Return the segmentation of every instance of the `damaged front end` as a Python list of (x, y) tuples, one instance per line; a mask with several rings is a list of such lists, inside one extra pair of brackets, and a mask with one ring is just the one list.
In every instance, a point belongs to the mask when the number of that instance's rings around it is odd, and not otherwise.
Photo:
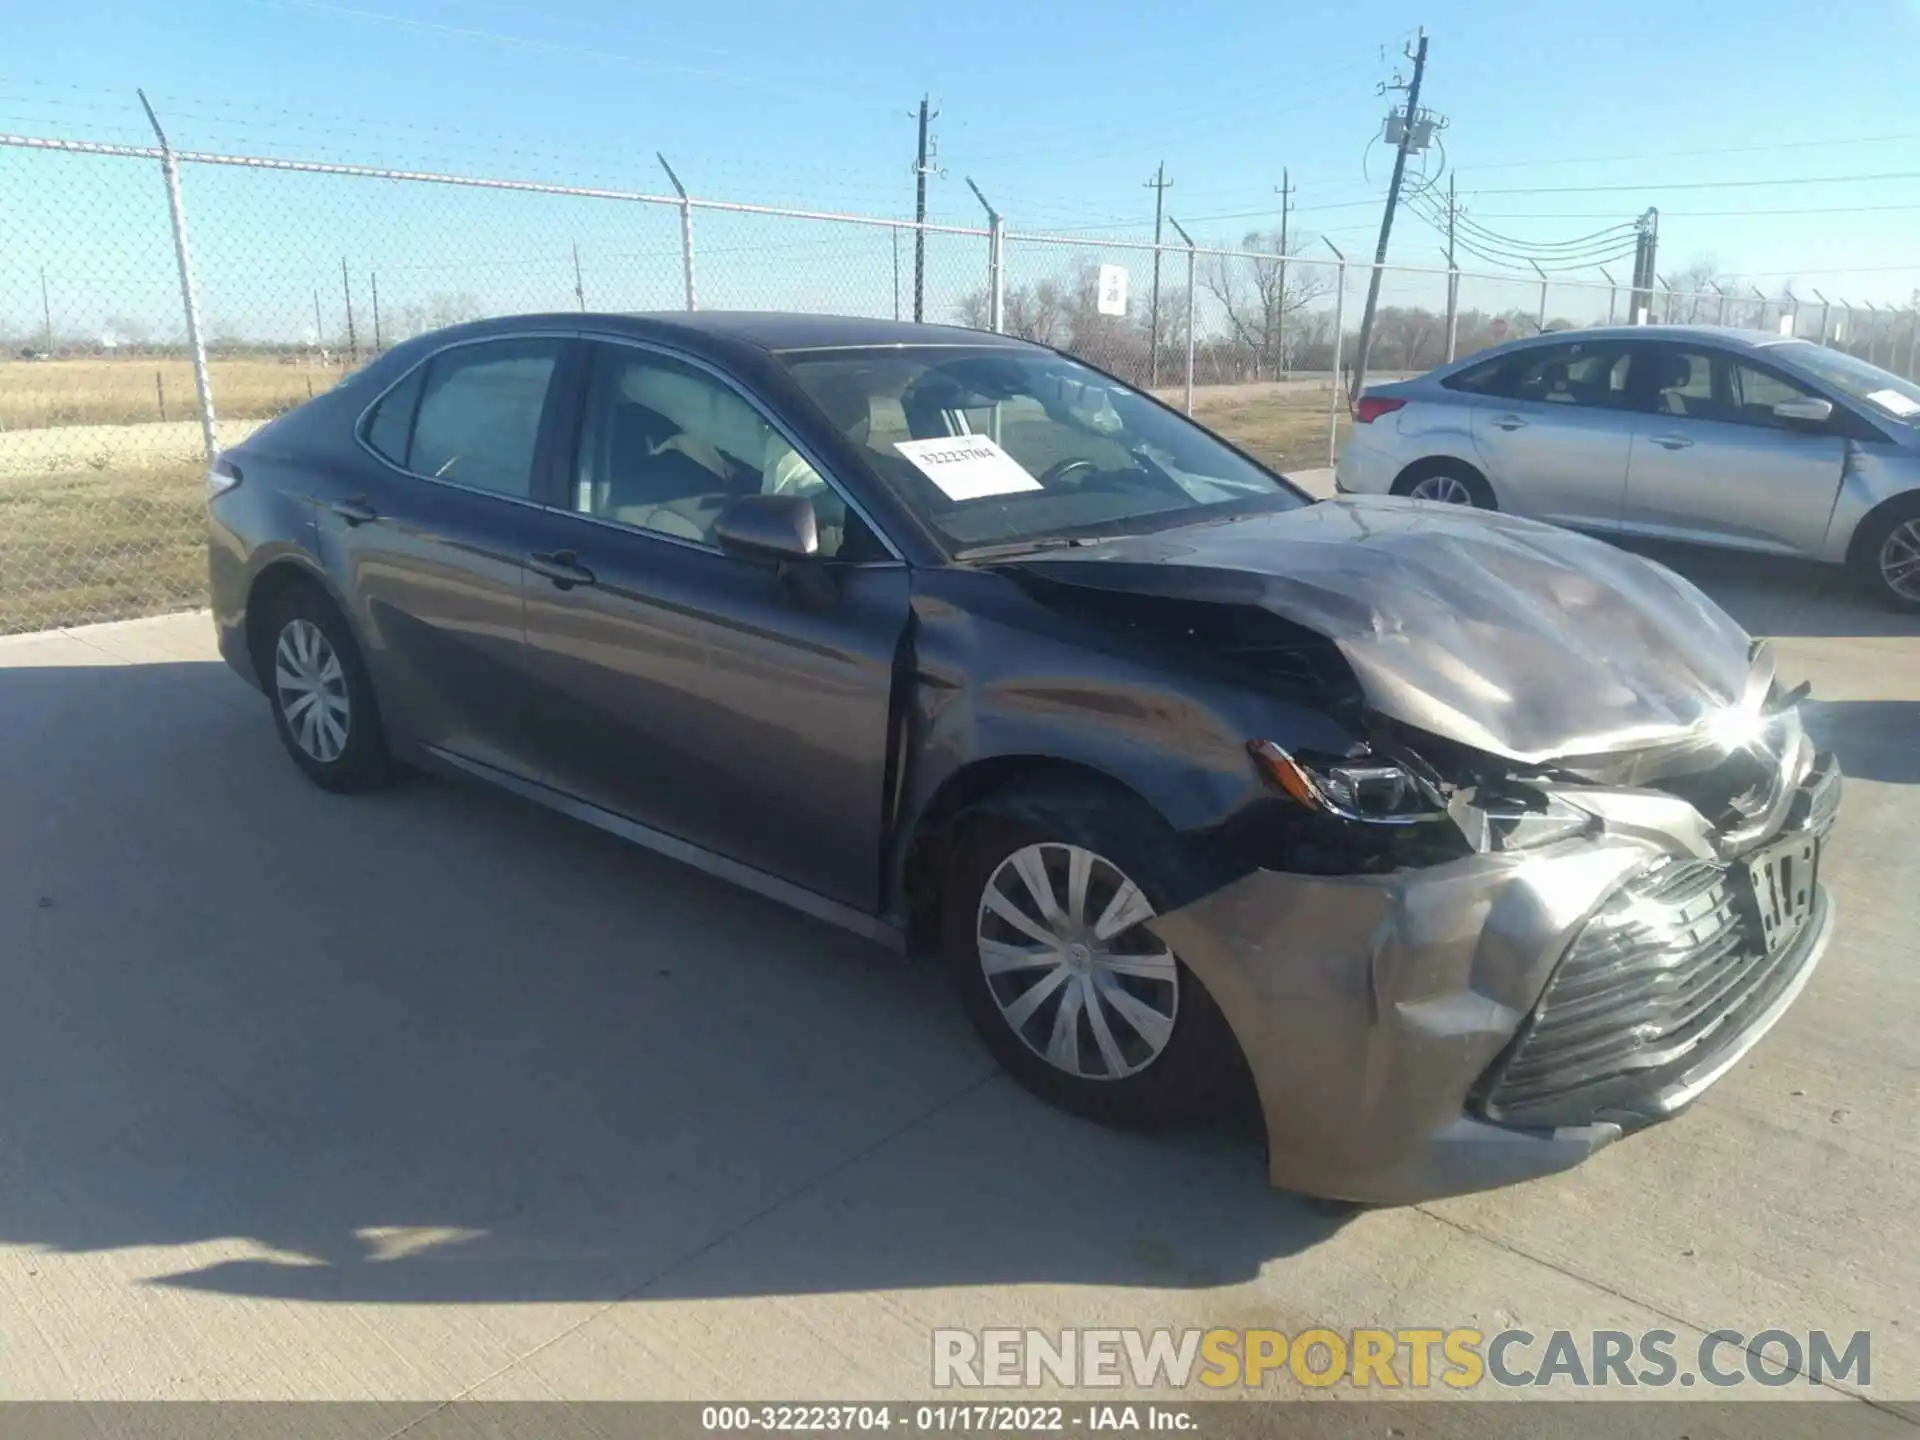
[[(1833, 917), (1820, 877), (1821, 853), (1837, 813), (1842, 778), (1831, 757), (1814, 753), (1793, 708), (1776, 704), (1757, 717), (1758, 742), (1706, 764), (1677, 750), (1631, 784), (1562, 767), (1485, 767), (1464, 784), (1437, 777), (1419, 790), (1426, 812), (1405, 822), (1453, 857), (1370, 875), (1307, 875), (1263, 867), (1152, 923), (1233, 1018), (1267, 1117), (1272, 1181), (1285, 1189), (1379, 1203), (1400, 1203), (1500, 1185), (1569, 1167), (1623, 1134), (1676, 1113), (1750, 1048), (1793, 1000), (1825, 948)], [(1328, 809), (1328, 824), (1380, 824)], [(1402, 735), (1392, 751), (1409, 761), (1418, 754)]]
[[(1366, 531), (1343, 555), (1291, 524), (1252, 527), (1137, 568), (1049, 564), (1040, 584), (1120, 586), (1122, 614), (1151, 594), (1173, 605), (1149, 631), (1200, 606), (1278, 617), (1299, 637), (1295, 645), (1208, 645), (1205, 627), (1185, 626), (1190, 645), (1264, 675), (1317, 668), (1322, 695), (1353, 740), (1342, 752), (1295, 749), (1281, 737), (1249, 737), (1249, 755), (1275, 802), (1197, 841), (1236, 861), (1236, 880), (1150, 923), (1218, 1000), (1238, 1037), (1265, 1111), (1273, 1183), (1309, 1194), (1393, 1204), (1501, 1185), (1566, 1168), (1628, 1132), (1676, 1113), (1743, 1055), (1789, 1006), (1824, 951), (1833, 921), (1820, 863), (1839, 805), (1841, 774), (1802, 730), (1796, 694), (1779, 686), (1771, 655), (1676, 575), (1594, 542), (1527, 522), (1433, 519), (1424, 506), (1377, 514), (1359, 506), (1320, 523)], [(1215, 634), (1243, 636), (1262, 627), (1215, 620)], [(1124, 542), (1112, 560), (1149, 559)]]

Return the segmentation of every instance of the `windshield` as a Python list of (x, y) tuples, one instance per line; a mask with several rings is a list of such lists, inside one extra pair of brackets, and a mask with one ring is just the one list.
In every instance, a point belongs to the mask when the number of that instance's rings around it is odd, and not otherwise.
[(877, 473), (958, 552), (1155, 529), (1250, 509), (1292, 508), (1309, 503), (1297, 492), (1199, 427), (1116, 381), (1058, 355), (1035, 351), (889, 348), (884, 350), (789, 355), (786, 362), (803, 388), (853, 443), (862, 446)]
[(1860, 358), (1806, 341), (1799, 341), (1779, 346), (1775, 353), (1853, 399), (1873, 407), (1882, 413), (1911, 424), (1920, 419), (1920, 387)]

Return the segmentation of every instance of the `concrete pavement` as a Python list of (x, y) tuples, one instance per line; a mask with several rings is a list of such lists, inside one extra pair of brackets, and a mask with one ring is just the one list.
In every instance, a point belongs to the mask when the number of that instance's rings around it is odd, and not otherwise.
[(1236, 1130), (1155, 1139), (1108, 1133), (1053, 1113), (997, 1075), (936, 980), (861, 942), (575, 824), (474, 787), (421, 779), (383, 796), (341, 800), (308, 787), (278, 750), (263, 701), (217, 663), (204, 614), (0, 640), (0, 1399), (319, 1398), (388, 1401), (396, 1425), (448, 1398), (898, 1398), (929, 1394), (929, 1332), (936, 1326), (1500, 1326), (1707, 1330), (1872, 1330), (1874, 1398), (1920, 1397), (1920, 1249), (1910, 1242), (1920, 1151), (1913, 1115), (1919, 1056), (1920, 624), (1868, 608), (1825, 571), (1662, 553), (1778, 642), (1787, 676), (1815, 681), (1811, 722), (1853, 777), (1829, 871), (1841, 908), (1839, 940), (1797, 1007), (1689, 1116), (1608, 1150), (1577, 1172), (1504, 1192), (1333, 1221), (1265, 1187), (1258, 1143)]

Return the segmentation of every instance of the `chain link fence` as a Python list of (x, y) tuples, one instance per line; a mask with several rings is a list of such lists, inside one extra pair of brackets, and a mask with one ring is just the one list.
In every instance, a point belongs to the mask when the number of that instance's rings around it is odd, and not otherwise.
[[(539, 311), (803, 310), (963, 325), (1049, 343), (1159, 395), (1269, 463), (1293, 469), (1331, 464), (1348, 418), (1348, 379), (1371, 268), (1323, 243), (1312, 256), (1233, 248), (1029, 233), (767, 207), (688, 197), (301, 161), (0, 134), (0, 633), (123, 618), (204, 604), (203, 476), (210, 450), (231, 445), (405, 337), (467, 319)], [(1606, 281), (1384, 267), (1368, 377), (1390, 380), (1522, 335), (1631, 320), (1634, 295)], [(1815, 339), (1912, 376), (1920, 375), (1920, 312), (1781, 295), (1676, 292), (1661, 285), (1643, 300), (1651, 323), (1729, 323)], [(168, 168), (179, 175), (180, 214), (169, 212)], [(196, 385), (196, 340), (204, 358), (205, 404)]]

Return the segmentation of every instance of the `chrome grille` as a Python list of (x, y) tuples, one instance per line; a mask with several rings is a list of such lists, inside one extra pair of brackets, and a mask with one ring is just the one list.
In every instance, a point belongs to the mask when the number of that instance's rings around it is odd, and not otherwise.
[(1710, 863), (1689, 861), (1662, 865), (1625, 884), (1579, 934), (1565, 955), (1525, 1027), (1481, 1083), (1477, 1108), (1491, 1120), (1526, 1126), (1580, 1125), (1609, 1116), (1632, 1119), (1662, 1087), (1689, 1069), (1721, 1039), (1737, 1035), (1788, 986), (1806, 958), (1813, 930), (1769, 954), (1761, 941), (1757, 913), (1738, 873)]
[[(1628, 1119), (1641, 1114), (1660, 1089), (1689, 1070), (1722, 1039), (1736, 1036), (1788, 988), (1806, 961), (1818, 924), (1800, 924), (1769, 947), (1749, 864), (1668, 858), (1626, 881), (1576, 935), (1520, 1032), (1475, 1088), (1474, 1108), (1492, 1120), (1526, 1126), (1579, 1125), (1610, 1115)], [(1774, 846), (1795, 838), (1823, 841), (1837, 819), (1843, 780), (1833, 756), (1822, 754), (1798, 786)]]

